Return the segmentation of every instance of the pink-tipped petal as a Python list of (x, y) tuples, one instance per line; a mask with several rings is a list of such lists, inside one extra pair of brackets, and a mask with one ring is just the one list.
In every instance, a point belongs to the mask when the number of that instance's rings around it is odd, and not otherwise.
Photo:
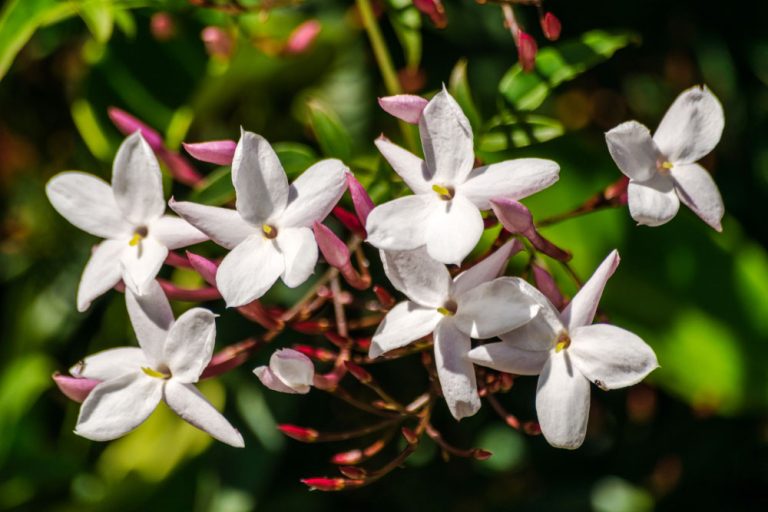
[(238, 142), (231, 140), (216, 140), (207, 142), (193, 143), (183, 143), (184, 148), (191, 156), (200, 161), (221, 165), (231, 165)]
[(347, 173), (346, 177), (347, 181), (347, 185), (351, 196), (354, 208), (358, 218), (363, 226), (365, 225), (369, 214), (375, 206), (372, 200), (367, 192), (360, 182), (356, 179), (352, 173)]
[(284, 48), (284, 53), (292, 55), (300, 54), (306, 52), (311, 46), (316, 39), (321, 30), (322, 26), (318, 20), (308, 20), (301, 24), (290, 34), (288, 39)]
[(414, 124), (418, 124), (424, 109), (429, 101), (419, 96), (403, 94), (401, 95), (382, 97), (378, 99), (379, 104), (383, 110), (391, 115), (408, 123)]
[(218, 264), (214, 261), (188, 251), (187, 250), (186, 254), (190, 264), (191, 264), (193, 269), (198, 272), (203, 279), (209, 284), (216, 287), (216, 273), (218, 269)]
[(110, 107), (108, 110), (108, 115), (120, 132), (127, 136), (139, 130), (146, 141), (154, 151), (159, 151), (164, 148), (163, 140), (160, 134), (155, 130), (125, 111), (115, 107)]
[(67, 397), (75, 402), (82, 403), (90, 393), (101, 381), (93, 379), (66, 376), (56, 372), (52, 377), (60, 391)]
[(495, 198), (490, 201), (494, 213), (501, 223), (510, 232), (516, 234), (528, 234), (533, 228), (533, 222), (531, 212), (521, 203), (514, 200), (503, 198)]
[(327, 262), (332, 266), (336, 268), (341, 268), (347, 266), (350, 260), (350, 255), (349, 250), (344, 242), (336, 236), (336, 234), (328, 227), (316, 221), (313, 226), (314, 235), (320, 250)]

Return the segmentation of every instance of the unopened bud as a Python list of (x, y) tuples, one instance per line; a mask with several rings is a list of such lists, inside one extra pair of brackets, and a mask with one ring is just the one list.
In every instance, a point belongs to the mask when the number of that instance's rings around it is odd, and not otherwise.
[(160, 151), (164, 149), (164, 145), (162, 137), (158, 132), (127, 112), (115, 107), (109, 107), (107, 112), (110, 119), (120, 132), (127, 136), (139, 131), (144, 139), (154, 151)]
[(535, 68), (535, 61), (538, 48), (536, 42), (532, 36), (525, 32), (520, 31), (517, 38), (518, 52), (518, 57), (521, 65), (524, 71), (529, 72)]
[(413, 0), (413, 5), (420, 11), (428, 16), (437, 28), (445, 28), (447, 25), (447, 17), (441, 0)]
[(315, 20), (308, 20), (301, 24), (290, 34), (285, 46), (283, 52), (290, 55), (300, 54), (306, 52), (311, 46), (317, 37), (321, 30), (321, 25), (319, 21)]
[(482, 449), (476, 448), (472, 450), (472, 457), (476, 460), (485, 460), (489, 459), (492, 455), (492, 452)]
[(327, 331), (331, 328), (330, 320), (324, 319), (309, 321), (295, 322), (290, 325), (293, 330), (305, 334), (321, 334)]
[(261, 366), (254, 369), (254, 373), (266, 387), (279, 392), (305, 394), (309, 392), (313, 381), (315, 371), (313, 363), (308, 356), (298, 351), (290, 349), (281, 349), (274, 352), (270, 359), (269, 366)]
[(357, 464), (362, 460), (363, 456), (363, 452), (359, 449), (356, 449), (345, 452), (338, 453), (331, 457), (331, 462), (334, 464), (346, 465)]
[(278, 425), (278, 429), (284, 434), (289, 437), (296, 440), (309, 443), (314, 442), (319, 438), (319, 434), (316, 430), (308, 428), (287, 424)]
[(413, 430), (407, 427), (402, 427), (401, 431), (403, 436), (408, 443), (412, 445), (419, 443), (419, 438)]
[(158, 12), (153, 14), (150, 20), (150, 32), (155, 39), (159, 41), (166, 41), (174, 37), (176, 30), (174, 21), (171, 15), (167, 12)]
[(361, 480), (367, 478), (367, 472), (364, 468), (353, 466), (340, 466), (339, 469), (340, 473), (346, 477), (355, 480)]
[(65, 376), (57, 372), (51, 376), (61, 392), (67, 397), (75, 402), (82, 403), (90, 393), (101, 381), (86, 378)]
[(366, 370), (360, 366), (350, 361), (345, 361), (346, 367), (350, 374), (354, 376), (358, 380), (364, 384), (372, 383), (373, 379), (372, 375)]
[(382, 306), (386, 309), (391, 309), (395, 305), (396, 301), (394, 297), (384, 288), (378, 285), (374, 285), (373, 290), (378, 299)]
[(364, 238), (367, 236), (364, 227), (356, 215), (340, 206), (335, 206), (332, 211), (333, 215), (340, 221), (345, 228), (354, 233), (355, 233)]
[(359, 487), (361, 483), (360, 481), (352, 480), (344, 478), (312, 477), (314, 478), (310, 478), (302, 479), (301, 482), (308, 486), (311, 490), (328, 491), (337, 491), (352, 487)]
[(523, 430), (526, 434), (534, 436), (541, 434), (541, 428), (538, 422), (530, 421), (523, 424)]
[(547, 39), (551, 41), (555, 41), (559, 38), (561, 31), (561, 23), (557, 17), (553, 14), (551, 12), (547, 12), (540, 20), (541, 27), (544, 34)]
[(424, 109), (428, 105), (428, 100), (416, 95), (401, 94), (392, 96), (382, 97), (378, 99), (378, 103), (384, 111), (397, 118), (411, 124), (418, 124)]
[(537, 288), (543, 293), (558, 310), (562, 309), (565, 303), (565, 300), (556, 283), (552, 275), (539, 265), (534, 263), (531, 267)]
[(327, 349), (305, 345), (294, 345), (293, 349), (307, 356), (320, 362), (328, 362), (335, 361), (338, 355)]
[(184, 148), (191, 156), (200, 161), (211, 163), (218, 165), (231, 165), (237, 144), (234, 140), (217, 140), (197, 143), (183, 143)]
[(348, 187), (355, 211), (355, 212), (364, 230), (368, 216), (375, 206), (372, 200), (366, 190), (354, 176), (352, 173), (347, 173), (346, 177)]
[(233, 40), (230, 34), (222, 28), (213, 26), (209, 26), (204, 28), (201, 34), (201, 38), (209, 55), (213, 57), (227, 59), (232, 55), (234, 44)]
[(340, 269), (350, 265), (350, 253), (348, 248), (344, 242), (328, 227), (318, 222), (314, 222), (313, 229), (318, 246), (323, 256), (330, 266)]

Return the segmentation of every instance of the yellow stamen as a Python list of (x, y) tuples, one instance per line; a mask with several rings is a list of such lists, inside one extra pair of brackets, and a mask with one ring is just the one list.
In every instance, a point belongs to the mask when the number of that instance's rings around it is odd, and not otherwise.
[(568, 348), (571, 343), (570, 337), (567, 334), (563, 333), (556, 339), (555, 352), (558, 353), (567, 348)]
[(131, 246), (136, 246), (140, 243), (143, 238), (143, 236), (142, 235), (138, 233), (134, 233), (133, 236), (129, 242), (130, 247)]
[(432, 190), (438, 194), (442, 198), (440, 199), (448, 200), (452, 199), (454, 194), (452, 189), (441, 185), (435, 184), (432, 186)]
[(454, 313), (452, 312), (448, 309), (444, 307), (438, 307), (437, 310), (439, 313), (445, 316), (453, 316)]
[(154, 378), (166, 379), (170, 377), (170, 375), (159, 372), (151, 368), (147, 367), (141, 367), (141, 370), (147, 375)]
[(271, 235), (274, 230), (275, 229), (271, 226), (265, 224), (262, 227), (263, 232), (267, 235)]
[(667, 161), (666, 161), (661, 164), (661, 168), (669, 170), (673, 168), (674, 166), (671, 162)]

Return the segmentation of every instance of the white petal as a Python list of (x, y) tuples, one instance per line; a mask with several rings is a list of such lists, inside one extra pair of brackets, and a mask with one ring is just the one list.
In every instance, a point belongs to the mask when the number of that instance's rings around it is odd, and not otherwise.
[(670, 172), (675, 183), (675, 187), (680, 200), (711, 227), (718, 231), (722, 231), (721, 221), (724, 214), (724, 207), (721, 195), (711, 176), (704, 168), (697, 164), (674, 165)]
[(469, 122), (460, 107), (444, 88), (442, 91), (435, 95), (425, 108), (419, 123), (420, 136), (427, 166), (433, 171), (433, 181), (443, 186), (456, 185), (463, 182), (472, 169), (474, 162), (473, 133)]
[(539, 305), (539, 311), (533, 319), (520, 327), (509, 332), (498, 335), (502, 340), (522, 350), (537, 351), (548, 350), (554, 347), (556, 341), (560, 334), (565, 333), (566, 329), (560, 319), (560, 314), (543, 293), (526, 281), (520, 279), (518, 283), (521, 291), (527, 295), (533, 303)]
[(170, 370), (174, 380), (184, 383), (195, 383), (210, 361), (215, 343), (216, 333), (215, 316), (211, 311), (201, 308), (193, 308), (183, 313), (169, 330), (164, 349), (164, 361)]
[(232, 165), (232, 178), (236, 193), (236, 207), (242, 218), (254, 225), (260, 225), (277, 216), (283, 212), (288, 201), (288, 183), (286, 174), (276, 154), (266, 139), (252, 132), (242, 131), (241, 136), (236, 148)]
[(675, 164), (694, 163), (712, 151), (719, 141), (724, 127), (724, 118), (723, 109), (719, 101), (706, 86), (691, 88), (681, 93), (666, 113), (654, 135), (654, 140), (660, 150), (667, 160)]
[(559, 176), (559, 166), (555, 161), (535, 158), (524, 158), (505, 161), (477, 168), (470, 173), (466, 182), (458, 187), (459, 193), (465, 196), (481, 210), (487, 210), (491, 208), (489, 200), (493, 198), (505, 198), (517, 200), (531, 195), (551, 185), (557, 181)]
[(472, 349), (468, 354), (469, 359), (475, 364), (501, 371), (518, 375), (539, 375), (549, 357), (549, 350), (525, 350), (515, 346), (514, 344), (503, 341), (481, 345)]
[(241, 434), (223, 417), (193, 385), (179, 382), (174, 379), (169, 379), (164, 387), (163, 400), (183, 419), (194, 426), (204, 431), (216, 439), (232, 446), (240, 448), (244, 446), (244, 441)]
[(381, 322), (372, 338), (368, 357), (375, 358), (384, 353), (407, 345), (433, 332), (436, 326), (444, 317), (436, 309), (423, 307), (409, 301), (399, 303), (392, 308)]
[(168, 248), (163, 245), (152, 237), (142, 239), (136, 246), (127, 246), (121, 256), (122, 276), (126, 286), (138, 294), (143, 294), (150, 283), (154, 280), (161, 268), (168, 254)]
[(285, 267), (281, 276), (284, 283), (289, 287), (294, 288), (304, 283), (313, 274), (318, 258), (318, 248), (312, 230), (308, 228), (283, 228), (279, 230), (276, 240), (277, 245), (284, 258)]
[(567, 349), (557, 353), (553, 350), (539, 377), (536, 398), (536, 409), (542, 433), (550, 445), (560, 448), (575, 449), (581, 446), (586, 434), (590, 403), (590, 393), (589, 382), (574, 366)]
[(306, 391), (298, 391), (283, 383), (268, 366), (259, 366), (253, 370), (255, 374), (262, 384), (273, 391), (290, 394), (304, 394), (309, 392), (310, 388), (309, 386), (306, 387)]
[(586, 378), (602, 389), (615, 389), (633, 385), (641, 381), (652, 371), (659, 367), (655, 353), (642, 339), (633, 333), (615, 326), (604, 324), (597, 324), (574, 329), (571, 333), (571, 343), (569, 350), (574, 364)]
[(371, 211), (367, 219), (366, 228), (368, 235), (367, 241), (376, 248), (388, 250), (412, 250), (425, 244), (433, 215), (437, 211), (439, 199), (436, 194), (425, 194), (402, 197), (378, 206)]
[(503, 277), (489, 282), (483, 283), (457, 297), (458, 308), (454, 320), (456, 327), (466, 334), (474, 338), (484, 339), (496, 336), (514, 329), (532, 320), (539, 311), (540, 306), (530, 299), (528, 295), (521, 291), (519, 283), (523, 281), (519, 278)]
[(129, 289), (126, 290), (126, 305), (130, 320), (138, 341), (152, 367), (156, 367), (166, 363), (164, 355), (164, 347), (168, 333), (174, 322), (173, 315), (170, 304), (158, 281), (154, 280), (147, 285), (144, 295), (137, 295)]
[(189, 202), (177, 202), (172, 199), (168, 202), (172, 209), (183, 218), (206, 235), (217, 244), (231, 250), (241, 243), (244, 239), (253, 234), (260, 233), (259, 228), (252, 225), (245, 221), (236, 210), (203, 205)]
[(647, 127), (636, 121), (628, 121), (617, 126), (605, 134), (608, 149), (614, 161), (624, 175), (634, 180), (641, 181), (646, 181), (652, 178), (658, 171), (658, 165), (662, 157)]
[(284, 257), (276, 248), (274, 242), (265, 239), (260, 235), (254, 235), (246, 239), (226, 256), (219, 267), (216, 276), (217, 285), (229, 307), (238, 307), (249, 303), (265, 294), (283, 272), (285, 268)]
[(137, 371), (103, 382), (93, 389), (81, 406), (75, 433), (79, 435), (95, 441), (107, 441), (123, 436), (137, 427), (149, 417), (162, 398), (163, 380), (146, 376), (143, 372)]
[(481, 407), (480, 399), (477, 388), (474, 366), (467, 356), (471, 346), (470, 338), (455, 328), (452, 321), (444, 321), (439, 323), (434, 335), (434, 345), (435, 363), (439, 380), (443, 394), (452, 415), (458, 420), (475, 414)]
[(499, 276), (505, 269), (508, 261), (512, 254), (518, 252), (522, 247), (517, 241), (511, 240), (503, 245), (493, 253), (467, 270), (458, 275), (454, 280), (451, 290), (451, 295), (458, 296), (467, 291), (481, 284), (492, 280)]
[(421, 247), (410, 251), (379, 251), (382, 261), (385, 274), (396, 289), (404, 294), (411, 300), (420, 305), (435, 308), (443, 306), (448, 299), (451, 282), (451, 277), (446, 267), (429, 256), (425, 248)]
[(650, 180), (642, 183), (631, 181), (628, 186), (628, 204), (631, 216), (639, 225), (658, 226), (670, 221), (677, 213), (679, 208), (679, 200), (674, 188), (673, 182), (668, 176), (657, 174)]
[(579, 327), (590, 325), (593, 320), (606, 284), (620, 263), (619, 251), (613, 250), (603, 261), (585, 284), (581, 288), (562, 312), (561, 319), (569, 331)]
[(147, 360), (142, 349), (135, 347), (121, 347), (102, 351), (88, 356), (68, 370), (73, 376), (103, 381), (110, 380), (128, 373), (137, 372), (150, 364)]
[(137, 225), (144, 225), (161, 216), (165, 210), (165, 204), (162, 185), (162, 177), (158, 161), (150, 147), (138, 131), (125, 139), (118, 150), (113, 166), (112, 186), (115, 200), (126, 219)]
[(46, 184), (46, 193), (52, 205), (64, 218), (77, 227), (89, 233), (102, 238), (116, 238), (130, 233), (131, 227), (123, 218), (122, 214), (115, 201), (110, 185), (98, 177), (80, 172), (64, 172), (56, 175)]
[(465, 197), (457, 194), (451, 201), (441, 201), (437, 208), (433, 209), (426, 239), (427, 252), (436, 260), (446, 264), (459, 264), (473, 249), (481, 237), (484, 227), (483, 220), (478, 208)]
[(121, 256), (129, 241), (125, 240), (105, 240), (95, 247), (81, 277), (77, 293), (77, 305), (78, 311), (83, 312), (89, 308), (93, 300), (112, 288), (120, 281), (122, 273), (120, 262)]
[(165, 215), (154, 221), (149, 227), (148, 231), (149, 235), (170, 250), (174, 250), (192, 245), (208, 240), (209, 237), (190, 224), (187, 220), (181, 218)]
[(314, 366), (311, 360), (305, 355), (297, 351), (289, 349), (282, 349), (273, 353), (270, 359), (270, 368), (279, 380), (295, 392), (303, 394), (308, 393), (313, 382), (314, 372)]
[(392, 143), (386, 139), (382, 137), (376, 139), (375, 144), (383, 156), (411, 190), (416, 194), (432, 192), (430, 184), (431, 177), (431, 172), (422, 159), (414, 155), (408, 151)]
[(280, 227), (311, 227), (315, 221), (320, 222), (329, 214), (345, 192), (347, 185), (346, 174), (348, 169), (341, 161), (334, 159), (327, 159), (314, 164), (298, 177), (290, 187), (287, 207), (277, 222)]

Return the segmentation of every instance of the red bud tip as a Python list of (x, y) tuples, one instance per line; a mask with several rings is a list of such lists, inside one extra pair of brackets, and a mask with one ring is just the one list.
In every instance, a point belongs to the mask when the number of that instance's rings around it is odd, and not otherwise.
[(540, 20), (542, 30), (546, 38), (551, 41), (556, 41), (560, 37), (561, 29), (561, 23), (557, 17), (550, 12), (547, 12)]
[(207, 26), (201, 33), (201, 38), (207, 51), (210, 56), (218, 58), (227, 59), (232, 55), (234, 48), (234, 42), (232, 36), (225, 30), (219, 27), (213, 26)]
[(518, 55), (520, 63), (524, 71), (529, 72), (535, 68), (535, 61), (538, 48), (535, 40), (527, 33), (520, 31), (518, 37)]
[(342, 466), (338, 468), (342, 475), (353, 480), (361, 480), (367, 478), (367, 473), (365, 469), (359, 467), (353, 466)]
[(284, 49), (285, 53), (293, 55), (304, 53), (311, 47), (321, 30), (321, 25), (319, 21), (315, 20), (307, 20), (298, 26), (290, 35)]
[(170, 39), (175, 35), (176, 31), (175, 23), (171, 15), (167, 12), (157, 12), (150, 18), (150, 32), (155, 39), (159, 41), (166, 41)]
[(356, 179), (352, 173), (347, 173), (347, 184), (353, 204), (355, 212), (360, 223), (363, 229), (366, 224), (368, 216), (375, 206), (372, 200), (367, 192), (360, 182)]
[(418, 443), (419, 439), (415, 432), (411, 429), (407, 427), (402, 427), (401, 431), (403, 436), (408, 443), (414, 445)]
[(350, 260), (350, 253), (345, 243), (329, 228), (323, 224), (316, 222), (313, 225), (314, 235), (321, 253), (328, 263), (330, 265), (336, 268), (342, 268), (349, 264)]
[(523, 430), (526, 434), (534, 436), (541, 434), (541, 430), (540, 425), (536, 422), (530, 421), (523, 424)]
[(127, 112), (115, 107), (109, 107), (107, 112), (110, 119), (120, 132), (127, 136), (132, 134), (137, 131), (140, 131), (142, 136), (152, 149), (154, 151), (159, 151), (164, 149), (164, 145), (162, 137), (158, 132)]
[(316, 477), (303, 479), (300, 481), (312, 489), (310, 490), (329, 491), (337, 491), (349, 488), (360, 487), (364, 481), (359, 480), (340, 478)]
[(489, 459), (492, 455), (492, 452), (482, 449), (477, 448), (472, 451), (472, 457), (477, 460), (485, 460)]
[(363, 338), (361, 339), (357, 339), (356, 342), (356, 346), (361, 350), (365, 352), (366, 352), (370, 349), (371, 343), (371, 339), (369, 338)]
[(336, 454), (330, 459), (333, 464), (346, 465), (357, 464), (362, 460), (363, 456), (363, 452), (359, 449), (356, 449)]
[(617, 205), (622, 206), (626, 205), (628, 201), (628, 190), (629, 178), (622, 176), (621, 178), (607, 187), (603, 193), (605, 199)]
[(445, 28), (447, 25), (447, 17), (441, 0), (413, 0), (413, 5), (420, 11), (428, 16), (437, 28)]
[(325, 332), (330, 329), (331, 325), (327, 319), (323, 319), (315, 321), (310, 321), (296, 322), (291, 324), (291, 328), (296, 331), (305, 334), (320, 334)]
[(357, 234), (362, 237), (367, 237), (365, 230), (357, 216), (351, 212), (339, 206), (335, 206), (332, 211), (333, 215), (343, 224), (345, 228), (352, 232)]
[(372, 383), (373, 379), (372, 375), (366, 370), (360, 366), (350, 361), (345, 361), (346, 368), (354, 377), (362, 383), (365, 384)]
[(520, 423), (518, 419), (513, 415), (509, 414), (505, 417), (505, 421), (508, 426), (514, 429), (519, 430), (520, 428)]
[(311, 358), (321, 362), (330, 362), (336, 360), (337, 356), (334, 352), (321, 348), (305, 345), (294, 345), (293, 349)]
[(382, 287), (378, 285), (374, 285), (373, 290), (377, 297), (377, 298), (384, 308), (389, 309), (393, 307), (396, 302), (394, 298), (387, 290)]
[(282, 433), (291, 438), (303, 442), (313, 442), (317, 440), (319, 436), (319, 433), (313, 429), (286, 424), (278, 425), (278, 428)]

